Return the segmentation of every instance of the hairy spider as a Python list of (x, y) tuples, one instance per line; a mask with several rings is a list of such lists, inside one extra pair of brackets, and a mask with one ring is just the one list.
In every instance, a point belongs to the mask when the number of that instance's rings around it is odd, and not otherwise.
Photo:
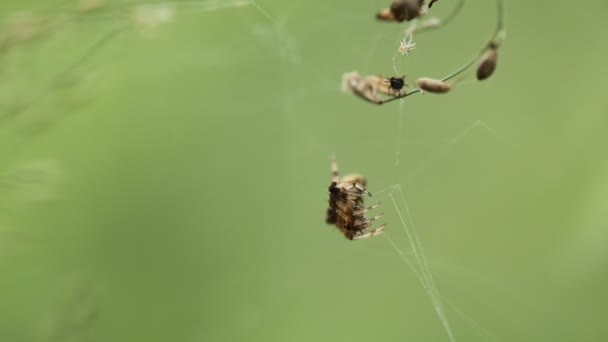
[(336, 226), (348, 240), (357, 240), (371, 237), (382, 233), (386, 225), (384, 224), (375, 229), (371, 229), (373, 222), (383, 216), (383, 213), (368, 219), (365, 214), (379, 206), (380, 202), (368, 208), (364, 208), (363, 194), (372, 196), (365, 188), (366, 180), (362, 175), (356, 174), (348, 175), (340, 178), (337, 163), (332, 157), (332, 181), (328, 189), (329, 195), (329, 208), (327, 209), (326, 222)]
[(391, 77), (386, 79), (386, 80), (389, 84), (389, 90), (391, 90), (396, 96), (400, 96), (401, 94), (401, 90), (406, 85), (404, 81), (404, 80), (406, 76), (401, 76), (403, 77)]

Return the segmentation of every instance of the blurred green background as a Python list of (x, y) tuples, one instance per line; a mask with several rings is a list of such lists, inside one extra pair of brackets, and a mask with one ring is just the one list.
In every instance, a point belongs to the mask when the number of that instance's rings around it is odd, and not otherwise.
[[(387, 187), (401, 186), (457, 341), (605, 341), (608, 337), (608, 227), (607, 98), (603, 93), (608, 49), (603, 21), (608, 5), (601, 1), (506, 1), (508, 39), (501, 49), (497, 73), (485, 83), (464, 82), (446, 96), (423, 95), (378, 107), (340, 92), (340, 75), (353, 69), (365, 74), (392, 75), (392, 57), (405, 25), (375, 22), (372, 15), (390, 1), (292, 1), (262, 0), (241, 6), (229, 1), (149, 2), (97, 2), (3, 0), (0, 4), (0, 145), (0, 341), (449, 341), (420, 282), (384, 236), (352, 243), (324, 223), (330, 177), (329, 156), (335, 152), (342, 173), (359, 172), (367, 176), (373, 203), (382, 199), (388, 236), (406, 253), (411, 250), (397, 213), (406, 214), (404, 205), (393, 206)], [(494, 1), (470, 0), (449, 27), (416, 36), (417, 50), (397, 59), (399, 69), (412, 81), (419, 76), (442, 77), (469, 59), (485, 43), (496, 22)], [(455, 4), (446, 0), (434, 4), (432, 15), (445, 16)]]

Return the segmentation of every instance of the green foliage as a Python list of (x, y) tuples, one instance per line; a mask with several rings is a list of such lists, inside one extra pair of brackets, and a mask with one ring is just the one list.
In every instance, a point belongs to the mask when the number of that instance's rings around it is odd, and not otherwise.
[[(381, 1), (185, 1), (165, 2), (109, 1), (98, 7), (78, 7), (78, 1), (4, 1), (0, 5), (0, 152), (0, 341), (448, 341), (447, 336), (416, 276), (382, 236), (352, 243), (323, 222), (330, 176), (329, 156), (335, 152), (343, 172), (361, 172), (386, 214), (387, 232), (403, 252), (411, 251), (398, 217), (405, 207), (395, 207), (382, 189), (401, 184), (457, 341), (605, 341), (607, 308), (608, 218), (608, 166), (604, 157), (608, 108), (600, 74), (607, 54), (602, 17), (608, 6), (600, 2), (506, 2), (508, 38), (500, 48), (500, 60), (494, 75), (484, 83), (462, 81), (445, 96), (421, 95), (376, 107), (340, 90), (340, 75), (354, 69), (365, 75), (393, 75), (393, 60), (406, 24), (375, 22), (374, 13), (389, 4)], [(417, 36), (415, 49), (396, 63), (409, 79), (446, 76), (474, 56), (496, 27), (493, 1), (470, 0), (448, 27)], [(434, 3), (433, 14), (447, 16), (453, 3), (446, 0)]]

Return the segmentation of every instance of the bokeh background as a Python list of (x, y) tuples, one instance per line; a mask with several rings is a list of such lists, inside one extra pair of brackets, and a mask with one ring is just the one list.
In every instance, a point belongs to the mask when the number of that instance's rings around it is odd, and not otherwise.
[[(393, 75), (392, 59), (405, 25), (377, 23), (372, 16), (389, 1), (294, 1), (260, 0), (250, 4), (225, 0), (159, 2), (3, 0), (0, 4), (0, 304), (0, 341), (449, 341), (417, 276), (400, 257), (412, 251), (398, 214), (414, 222), (456, 341), (605, 341), (608, 337), (608, 224), (607, 101), (604, 78), (608, 51), (604, 18), (608, 5), (602, 1), (506, 1), (508, 39), (501, 49), (497, 74), (483, 83), (464, 81), (445, 96), (423, 95), (378, 107), (339, 91), (341, 74), (355, 69), (364, 74)], [(496, 19), (493, 1), (470, 0), (450, 26), (414, 37), (418, 47), (409, 56), (396, 58), (398, 68), (412, 80), (419, 76), (442, 77), (461, 65), (479, 50), (493, 30)], [(324, 223), (331, 154), (336, 154), (342, 173), (359, 172), (367, 176), (373, 202), (382, 200), (388, 235), (397, 249), (383, 236), (352, 243)], [(444, 0), (434, 4), (432, 15), (447, 16), (455, 2)], [(397, 184), (408, 204), (393, 202)]]

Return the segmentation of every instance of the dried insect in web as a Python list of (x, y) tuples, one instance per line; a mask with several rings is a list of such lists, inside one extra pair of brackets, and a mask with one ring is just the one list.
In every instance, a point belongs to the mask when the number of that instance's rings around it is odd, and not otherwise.
[(329, 205), (326, 215), (326, 223), (335, 225), (346, 238), (350, 240), (359, 240), (375, 236), (382, 233), (386, 225), (384, 224), (372, 230), (372, 223), (383, 216), (383, 213), (368, 219), (364, 215), (378, 207), (380, 203), (368, 207), (364, 207), (363, 195), (372, 196), (370, 192), (365, 189), (366, 180), (362, 175), (356, 174), (352, 174), (340, 177), (336, 160), (332, 158), (331, 166), (332, 170), (332, 181), (328, 189), (329, 195)]
[[(440, 94), (448, 92), (457, 83), (465, 77), (467, 72), (477, 65), (476, 78), (480, 81), (489, 78), (494, 72), (496, 68), (498, 56), (498, 50), (507, 35), (504, 26), (504, 17), (503, 4), (502, 0), (496, 0), (497, 14), (497, 23), (496, 28), (489, 41), (485, 44), (483, 49), (468, 62), (447, 76), (440, 79), (425, 77), (419, 78), (416, 82), (417, 88), (404, 93), (398, 94), (389, 93), (387, 98), (378, 96), (377, 87), (369, 83), (368, 79), (375, 76), (362, 77), (356, 72), (350, 72), (343, 75), (343, 89), (349, 90), (368, 102), (380, 105), (410, 96), (419, 93), (427, 92)], [(462, 6), (457, 5), (457, 11)], [(409, 40), (405, 42), (411, 44)]]
[(407, 85), (404, 80), (406, 76), (398, 77), (391, 77), (387, 78), (382, 76), (369, 76), (363, 77), (356, 72), (343, 74), (342, 85), (342, 92), (351, 92), (367, 101), (373, 102), (382, 101), (380, 94), (391, 96), (397, 96), (403, 93), (400, 91)]

